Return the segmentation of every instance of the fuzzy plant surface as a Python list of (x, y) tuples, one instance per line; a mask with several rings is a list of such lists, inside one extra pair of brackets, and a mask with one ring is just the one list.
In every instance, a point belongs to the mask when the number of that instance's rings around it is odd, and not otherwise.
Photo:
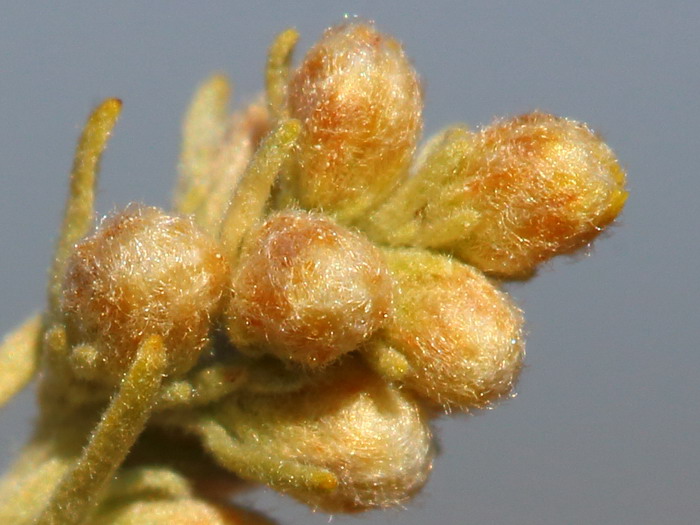
[(403, 505), (426, 484), (435, 454), (431, 420), (445, 413), (463, 413), (485, 408), (510, 395), (524, 360), (523, 315), (499, 285), (503, 280), (528, 280), (546, 260), (587, 245), (618, 216), (626, 200), (625, 175), (611, 150), (584, 124), (541, 112), (500, 119), (480, 130), (452, 126), (419, 146), (422, 124), (422, 83), (399, 43), (367, 23), (351, 22), (327, 30), (296, 67), (291, 60), (298, 35), (293, 29), (278, 35), (269, 51), (264, 98), (229, 115), (230, 84), (222, 75), (213, 76), (199, 88), (184, 119), (180, 174), (172, 211), (134, 204), (94, 224), (94, 194), (100, 158), (121, 110), (121, 101), (109, 98), (92, 112), (78, 141), (67, 203), (48, 283), (47, 308), (7, 336), (0, 347), (0, 406), (38, 375), (39, 418), (32, 438), (0, 483), (0, 524), (265, 524), (271, 520), (236, 505), (231, 495), (243, 484), (265, 484), (323, 512), (347, 513)]

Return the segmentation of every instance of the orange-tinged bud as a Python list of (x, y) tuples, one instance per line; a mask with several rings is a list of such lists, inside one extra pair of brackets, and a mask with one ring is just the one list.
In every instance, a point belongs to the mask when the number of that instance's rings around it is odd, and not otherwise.
[(325, 469), (337, 478), (337, 483), (328, 487), (311, 487), (291, 478), (284, 487), (279, 487), (266, 471), (251, 464), (252, 471), (243, 474), (282, 489), (305, 503), (329, 512), (349, 512), (396, 505), (406, 501), (420, 489), (427, 479), (434, 453), (425, 415), (411, 395), (376, 376), (355, 359), (351, 358), (332, 368), (313, 385), (297, 393), (281, 395), (245, 395), (229, 398), (217, 408), (217, 418), (228, 430), (229, 434), (240, 439), (242, 450), (251, 447), (276, 465), (292, 462), (313, 469)]
[(589, 242), (620, 213), (626, 199), (625, 176), (612, 151), (602, 140), (583, 124), (543, 113), (537, 112), (507, 120), (499, 121), (482, 131), (462, 185), (450, 190), (461, 194), (461, 200), (481, 215), (462, 240), (452, 248), (465, 261), (487, 272), (507, 277), (524, 277), (530, 274), (537, 264), (555, 255), (572, 251)]
[(415, 249), (386, 250), (387, 261), (397, 285), (394, 320), (389, 323), (382, 336), (385, 344), (404, 355), (410, 366), (402, 380), (415, 392), (446, 409), (459, 409), (482, 408), (489, 405), (492, 401), (509, 393), (520, 369), (524, 351), (521, 313), (506, 295), (500, 291), (479, 271), (450, 258)]
[(213, 241), (199, 231), (190, 220), (166, 215), (157, 208), (131, 206), (125, 210), (104, 220), (95, 233), (78, 244), (68, 263), (61, 305), (71, 343), (94, 345), (101, 361), (100, 369), (104, 376), (113, 380), (119, 379), (130, 363), (144, 338), (154, 335), (162, 335), (168, 354), (170, 374), (181, 374), (191, 367), (208, 341), (211, 317), (217, 313), (228, 282), (228, 267)]
[(286, 212), (270, 217), (253, 237), (234, 273), (232, 285), (233, 293), (228, 307), (226, 324), (231, 341), (236, 345), (269, 352), (282, 359), (294, 361), (308, 367), (322, 366), (357, 347), (384, 323), (391, 307), (391, 281), (382, 255), (368, 240), (322, 216), (304, 212)]
[(385, 198), (405, 171), (414, 151), (421, 127), (422, 96), (416, 73), (404, 54), (400, 44), (368, 24), (352, 23), (330, 28), (308, 53), (291, 80), (288, 92), (288, 103), (291, 116), (302, 121), (303, 127), (298, 150), (297, 193), (303, 207), (324, 209), (343, 221), (352, 221)]

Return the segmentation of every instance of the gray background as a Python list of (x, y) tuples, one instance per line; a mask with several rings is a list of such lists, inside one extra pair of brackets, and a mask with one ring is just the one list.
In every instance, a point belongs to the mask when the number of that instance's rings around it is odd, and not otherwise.
[[(445, 418), (437, 424), (442, 451), (428, 486), (406, 509), (331, 519), (337, 524), (697, 524), (700, 508), (698, 300), (698, 165), (700, 161), (700, 3), (635, 1), (608, 2), (435, 2), (269, 2), (265, 3), (156, 1), (148, 2), (2, 2), (0, 31), (0, 332), (5, 332), (43, 304), (47, 267), (63, 203), (74, 142), (88, 110), (104, 96), (122, 96), (126, 105), (103, 165), (99, 202), (101, 214), (133, 200), (167, 207), (174, 178), (180, 117), (197, 82), (214, 70), (226, 70), (236, 83), (236, 101), (250, 100), (261, 87), (266, 47), (275, 32), (295, 25), (303, 35), (300, 49), (304, 49), (327, 27), (349, 13), (376, 20), (380, 28), (401, 38), (425, 81), (427, 135), (456, 120), (478, 126), (495, 117), (539, 108), (584, 121), (602, 133), (629, 172), (630, 200), (617, 227), (584, 255), (555, 261), (530, 282), (508, 287), (528, 315), (528, 361), (515, 398), (482, 415)], [(0, 466), (4, 469), (27, 435), (33, 411), (32, 393), (26, 391), (0, 414)], [(323, 524), (332, 520), (264, 489), (243, 494), (241, 500), (288, 524)]]

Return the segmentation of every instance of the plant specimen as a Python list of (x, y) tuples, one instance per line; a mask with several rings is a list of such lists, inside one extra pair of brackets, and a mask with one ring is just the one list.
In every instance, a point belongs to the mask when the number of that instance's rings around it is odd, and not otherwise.
[(320, 510), (348, 513), (403, 504), (425, 484), (435, 453), (429, 420), (443, 413), (479, 410), (510, 394), (525, 356), (521, 312), (498, 286), (498, 280), (529, 278), (543, 261), (586, 245), (619, 215), (626, 197), (625, 176), (610, 149), (583, 124), (539, 112), (498, 121), (476, 132), (457, 125), (433, 137), (417, 152), (422, 123), (422, 96), (419, 79), (398, 42), (365, 23), (349, 23), (329, 29), (295, 69), (291, 63), (297, 32), (286, 30), (273, 43), (268, 57), (265, 99), (228, 116), (229, 82), (218, 74), (201, 85), (185, 118), (179, 180), (172, 212), (134, 204), (93, 226), (95, 181), (99, 160), (122, 106), (116, 98), (103, 102), (90, 116), (77, 146), (68, 200), (48, 286), (48, 308), (10, 334), (0, 346), (0, 405), (38, 374), (40, 414), (34, 436), (0, 485), (0, 521), (7, 523), (74, 524), (187, 523), (270, 523), (266, 518), (233, 506), (229, 496), (243, 481), (264, 483)]

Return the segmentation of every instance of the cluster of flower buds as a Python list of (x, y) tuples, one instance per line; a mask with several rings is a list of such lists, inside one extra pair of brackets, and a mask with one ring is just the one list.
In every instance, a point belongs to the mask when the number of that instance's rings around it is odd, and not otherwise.
[(477, 132), (456, 126), (439, 134), (416, 153), (422, 125), (422, 96), (419, 78), (398, 42), (365, 23), (349, 23), (329, 29), (295, 69), (291, 61), (298, 34), (290, 29), (275, 39), (268, 58), (266, 99), (228, 117), (229, 83), (217, 75), (201, 86), (185, 119), (179, 183), (173, 212), (133, 205), (107, 218), (91, 233), (96, 167), (120, 108), (118, 100), (106, 100), (90, 117), (78, 147), (64, 223), (51, 275), (48, 312), (24, 324), (1, 345), (0, 404), (13, 394), (42, 366), (40, 430), (0, 486), (0, 521), (16, 523), (159, 523), (264, 524), (265, 518), (220, 502), (234, 478), (267, 484), (321, 511), (354, 512), (403, 504), (425, 484), (435, 455), (430, 420), (443, 413), (479, 410), (511, 394), (524, 358), (523, 316), (494, 279), (526, 279), (543, 261), (586, 245), (621, 212), (625, 199), (625, 176), (610, 149), (583, 124), (539, 112), (499, 121)]

